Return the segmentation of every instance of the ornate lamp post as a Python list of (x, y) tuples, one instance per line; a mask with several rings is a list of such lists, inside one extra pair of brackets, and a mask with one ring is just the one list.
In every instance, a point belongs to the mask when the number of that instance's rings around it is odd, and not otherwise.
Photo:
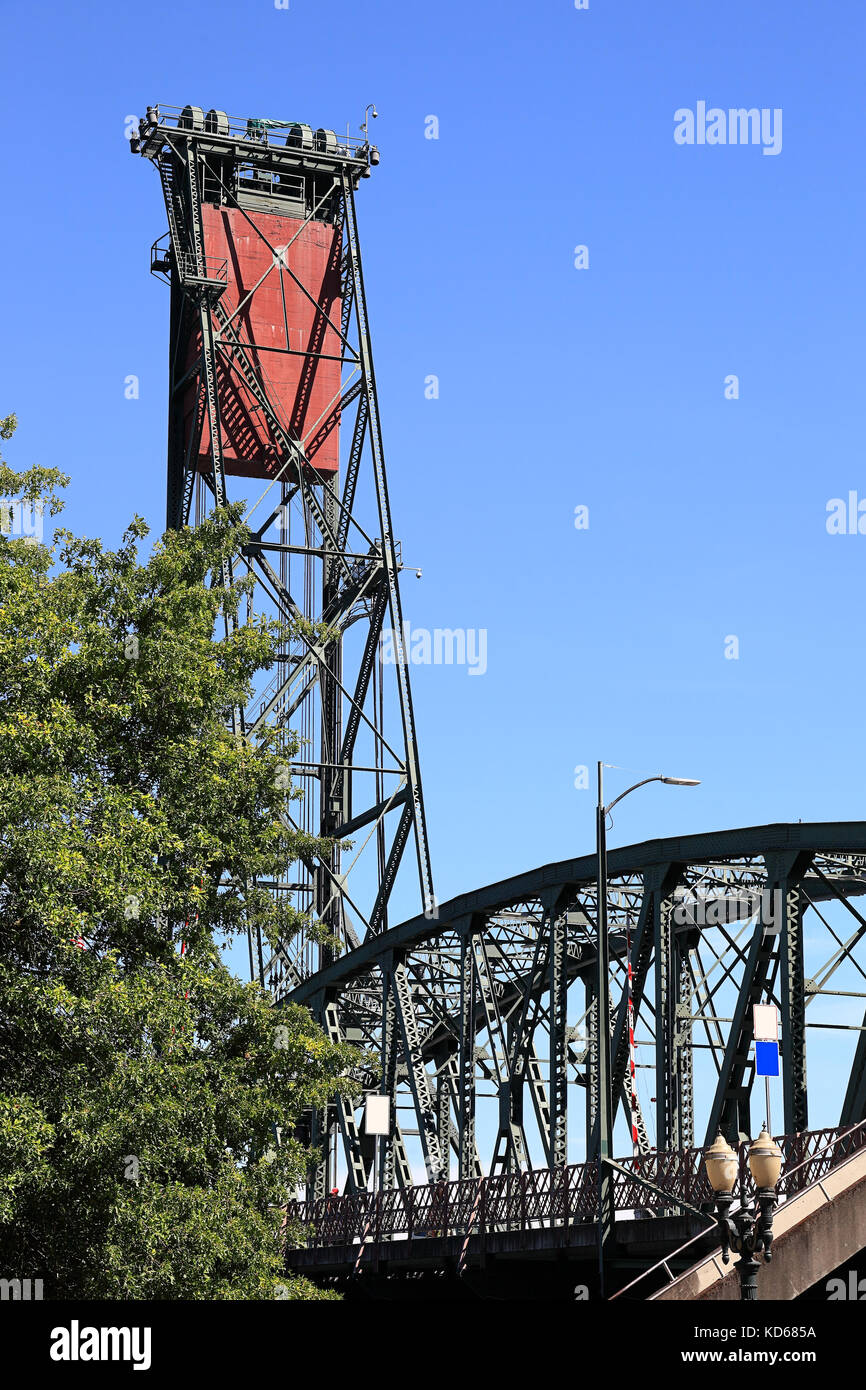
[(760, 1135), (751, 1143), (749, 1151), (749, 1166), (757, 1188), (754, 1200), (741, 1191), (739, 1207), (732, 1217), (731, 1212), (738, 1169), (737, 1155), (720, 1133), (704, 1155), (706, 1172), (715, 1194), (716, 1215), (720, 1233), (724, 1264), (729, 1262), (731, 1249), (740, 1256), (736, 1266), (739, 1275), (742, 1301), (758, 1300), (757, 1284), (758, 1256), (762, 1251), (766, 1264), (772, 1259), (773, 1218), (777, 1202), (776, 1186), (781, 1172), (782, 1152), (764, 1127)]

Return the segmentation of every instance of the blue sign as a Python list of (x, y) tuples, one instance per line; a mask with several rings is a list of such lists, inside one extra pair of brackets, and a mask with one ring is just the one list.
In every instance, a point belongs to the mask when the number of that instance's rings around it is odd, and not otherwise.
[(770, 1077), (779, 1075), (779, 1046), (777, 1042), (769, 1041), (756, 1041), (755, 1045), (756, 1051), (756, 1076)]

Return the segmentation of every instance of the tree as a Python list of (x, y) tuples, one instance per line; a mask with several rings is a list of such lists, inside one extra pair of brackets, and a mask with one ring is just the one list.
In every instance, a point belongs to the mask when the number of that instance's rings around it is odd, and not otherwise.
[[(310, 1157), (294, 1135), (302, 1111), (352, 1087), (355, 1050), (332, 1045), (303, 1008), (274, 1009), (259, 985), (241, 983), (226, 966), (220, 951), (248, 928), (272, 944), (297, 930), (302, 918), (255, 883), (283, 874), (286, 862), (317, 845), (286, 829), (286, 762), (297, 750), (269, 733), (248, 739), (232, 734), (232, 711), (248, 699), (254, 672), (273, 664), (280, 634), (273, 626), (238, 621), (246, 580), (223, 587), (218, 578), (245, 538), (237, 513), (226, 508), (194, 530), (166, 533), (143, 562), (137, 551), (148, 528), (136, 517), (116, 551), (58, 528), (49, 544), (2, 527), (0, 561), (0, 1274), (44, 1279), (45, 1297), (241, 1299), (324, 1296), (310, 1284), (283, 1274), (280, 1204), (303, 1175)], [(67, 479), (55, 469), (13, 470), (0, 460), (0, 496), (20, 498), (56, 516)], [(12, 437), (15, 418), (0, 422), (2, 438)]]

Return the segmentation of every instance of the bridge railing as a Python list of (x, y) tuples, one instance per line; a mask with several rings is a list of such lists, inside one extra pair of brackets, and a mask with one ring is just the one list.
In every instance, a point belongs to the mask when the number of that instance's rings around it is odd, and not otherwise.
[(778, 1141), (783, 1150), (784, 1164), (778, 1188), (779, 1193), (784, 1196), (792, 1195), (815, 1182), (840, 1163), (866, 1145), (866, 1120), (849, 1127), (806, 1132), (793, 1136), (786, 1136)]
[[(287, 1223), (297, 1234), (295, 1246), (350, 1245), (401, 1239), (570, 1226), (595, 1221), (598, 1201), (598, 1167), (595, 1161), (554, 1170), (547, 1169), (427, 1184), (375, 1193), (365, 1192), (287, 1204)], [(634, 1217), (672, 1214), (684, 1208), (712, 1209), (713, 1193), (702, 1164), (703, 1148), (656, 1152), (620, 1160), (612, 1173), (615, 1211)], [(866, 1143), (866, 1122), (846, 1129), (827, 1129), (778, 1138), (783, 1154), (783, 1169), (778, 1188), (782, 1200), (811, 1184)], [(754, 1189), (748, 1165), (748, 1144), (739, 1147), (741, 1189), (748, 1194)], [(644, 1186), (649, 1181), (658, 1192)]]

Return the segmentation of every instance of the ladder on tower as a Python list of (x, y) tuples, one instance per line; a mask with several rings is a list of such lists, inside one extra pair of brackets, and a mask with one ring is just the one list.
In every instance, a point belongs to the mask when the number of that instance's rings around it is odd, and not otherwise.
[(175, 156), (163, 151), (156, 162), (159, 172), (169, 225), (171, 247), (175, 262), (182, 280), (181, 268), (185, 261), (185, 254), (187, 250), (186, 237), (187, 231), (182, 200), (177, 185), (175, 174)]

